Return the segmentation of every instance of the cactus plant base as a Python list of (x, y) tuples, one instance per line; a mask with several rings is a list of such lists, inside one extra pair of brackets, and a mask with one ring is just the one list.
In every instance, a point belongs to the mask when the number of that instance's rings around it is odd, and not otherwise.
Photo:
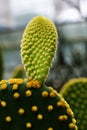
[(69, 104), (70, 104), (71, 108), (73, 111), (75, 115), (75, 117), (77, 121), (77, 125), (79, 130), (87, 130), (87, 78), (75, 78), (77, 79), (73, 79), (69, 80), (66, 84), (65, 83), (60, 92), (60, 93)]
[(8, 80), (1, 80), (0, 85), (0, 130), (77, 130), (76, 121), (73, 116), (73, 112), (71, 111), (70, 107), (67, 103), (52, 87), (48, 87), (44, 84), (41, 85), (38, 81), (34, 80), (24, 79), (17, 78), (17, 79), (12, 78)]

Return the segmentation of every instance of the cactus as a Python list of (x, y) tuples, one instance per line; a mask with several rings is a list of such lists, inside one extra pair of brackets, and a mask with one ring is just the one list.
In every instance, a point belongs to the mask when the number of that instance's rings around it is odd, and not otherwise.
[(65, 83), (60, 92), (60, 93), (70, 105), (71, 107), (71, 108), (75, 114), (75, 117), (77, 121), (77, 125), (79, 130), (86, 130), (87, 128), (87, 78), (75, 78), (77, 79), (73, 79), (69, 80), (66, 84)]
[(45, 17), (38, 16), (34, 18), (33, 18), (29, 24), (27, 26), (24, 32), (21, 46), (21, 50), (22, 60), (24, 64), (24, 67), (29, 78), (40, 81), (42, 84), (46, 78), (47, 75), (53, 58), (54, 57), (57, 46), (57, 33), (54, 24), (49, 19)]
[(21, 48), (21, 53), (25, 69), (29, 75), (29, 77), (25, 79), (17, 78), (12, 78), (8, 80), (2, 80), (0, 83), (0, 126), (1, 130), (77, 130), (76, 121), (74, 118), (74, 115), (68, 103), (51, 87), (47, 87), (44, 82), (48, 73), (49, 68), (51, 63), (53, 59), (53, 55), (55, 54), (56, 42), (56, 31), (55, 27), (51, 21), (49, 19), (42, 16), (37, 16), (39, 17), (36, 17), (30, 22), (25, 30), (23, 37)]
[(23, 80), (18, 78), (16, 79), (12, 78), (8, 80), (2, 80), (0, 83), (0, 126), (1, 130), (25, 130), (29, 129), (36, 130), (42, 129), (43, 130), (76, 130), (77, 128), (75, 124), (76, 122), (73, 116), (73, 114), (70, 108), (70, 107), (65, 101), (54, 89), (43, 84), (44, 85), (40, 85), (38, 81), (34, 80), (25, 79)]

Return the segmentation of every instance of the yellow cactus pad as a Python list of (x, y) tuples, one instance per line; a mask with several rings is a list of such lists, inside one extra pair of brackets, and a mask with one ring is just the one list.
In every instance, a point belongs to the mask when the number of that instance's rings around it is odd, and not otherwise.
[(23, 35), (21, 47), (21, 53), (22, 59), (24, 66), (24, 67), (29, 78), (33, 80), (37, 80), (41, 82), (42, 84), (45, 81), (46, 77), (51, 66), (51, 64), (53, 57), (54, 57), (57, 46), (57, 32), (55, 27), (51, 20), (45, 17), (41, 16), (36, 16), (38, 17), (33, 18), (29, 23), (26, 28)]

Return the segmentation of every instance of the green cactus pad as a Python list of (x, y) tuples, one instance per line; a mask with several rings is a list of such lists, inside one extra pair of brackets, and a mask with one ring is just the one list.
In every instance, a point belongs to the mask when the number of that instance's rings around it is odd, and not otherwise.
[(49, 70), (51, 66), (51, 63), (55, 54), (56, 49), (57, 45), (57, 34), (56, 29), (54, 25), (51, 20), (45, 17), (41, 16), (36, 16), (38, 17), (33, 18), (29, 23), (26, 28), (23, 35), (21, 47), (21, 53), (22, 59), (24, 66), (25, 69), (27, 74), (30, 79), (37, 80), (43, 83), (45, 80)]
[(70, 105), (72, 110), (73, 110), (73, 111), (75, 115), (75, 117), (77, 121), (77, 125), (79, 130), (87, 130), (87, 78), (78, 78), (76, 79), (72, 79), (67, 82), (62, 88), (60, 92), (60, 93)]
[(76, 121), (73, 116), (73, 112), (71, 111), (70, 107), (64, 99), (52, 88), (45, 85), (40, 85), (38, 81), (25, 79), (23, 80), (18, 78), (16, 79), (2, 80), (0, 83), (0, 129), (3, 130), (77, 130)]

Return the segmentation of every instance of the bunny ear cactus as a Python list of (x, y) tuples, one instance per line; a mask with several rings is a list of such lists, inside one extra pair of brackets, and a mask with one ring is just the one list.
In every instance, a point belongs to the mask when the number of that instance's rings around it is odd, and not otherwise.
[(38, 81), (35, 81), (27, 79), (21, 79), (17, 78), (17, 79), (12, 78), (8, 80), (2, 80), (0, 83), (0, 126), (1, 130), (77, 130), (76, 121), (74, 118), (73, 112), (71, 111), (70, 107), (66, 102), (53, 88), (45, 86), (44, 84), (42, 85), (39, 84)]
[(29, 77), (29, 78), (24, 79), (18, 78), (12, 78), (8, 80), (2, 80), (0, 83), (0, 129), (3, 130), (77, 130), (76, 121), (74, 118), (74, 115), (68, 103), (51, 87), (47, 87), (44, 83), (45, 80), (49, 70), (49, 68), (56, 50), (57, 36), (56, 30), (54, 25), (49, 19), (42, 16), (38, 16), (31, 20), (29, 24), (27, 26), (24, 32), (21, 48), (21, 54), (25, 69), (26, 70)]
[(81, 130), (86, 130), (87, 128), (87, 78), (76, 78), (78, 79), (73, 79), (69, 80), (66, 84), (65, 83), (60, 92), (60, 93), (66, 100), (70, 105), (72, 109), (75, 114), (75, 117), (77, 121), (78, 129)]
[(24, 32), (21, 46), (21, 50), (22, 60), (24, 64), (24, 67), (29, 78), (32, 79), (40, 81), (42, 83), (44, 82), (48, 73), (49, 69), (50, 68), (53, 57), (54, 57), (57, 46), (57, 34), (56, 29), (54, 25), (51, 21), (51, 20), (45, 17), (40, 16), (36, 16), (38, 17), (33, 18), (27, 26)]

